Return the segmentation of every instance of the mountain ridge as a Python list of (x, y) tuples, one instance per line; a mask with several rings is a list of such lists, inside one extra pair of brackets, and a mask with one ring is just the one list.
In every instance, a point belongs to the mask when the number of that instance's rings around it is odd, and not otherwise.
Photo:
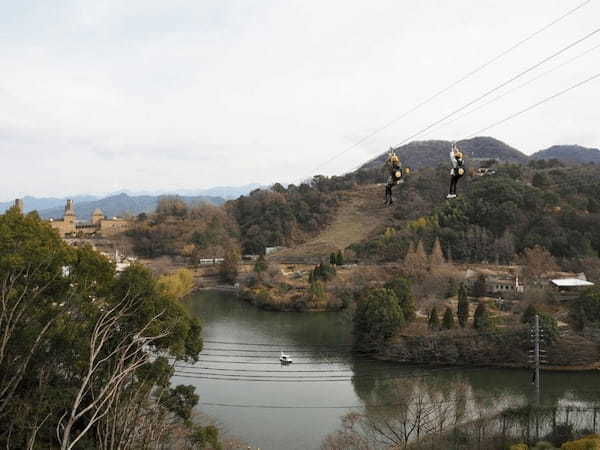
[(600, 164), (600, 149), (575, 145), (554, 145), (550, 147), (531, 154), (529, 159), (536, 160), (541, 160), (556, 159), (563, 162), (582, 164), (593, 163)]
[[(452, 145), (452, 141), (440, 140), (429, 140), (425, 141), (413, 141), (394, 150), (404, 166), (419, 169), (426, 167), (435, 167), (449, 164), (449, 155)], [(510, 163), (526, 164), (529, 158), (526, 154), (497, 139), (490, 137), (477, 137), (455, 142), (467, 158), (467, 162), (472, 161), (480, 161), (494, 159), (501, 162)], [(358, 170), (369, 169), (383, 165), (387, 157), (386, 151), (361, 166)]]
[[(74, 205), (77, 217), (81, 219), (88, 219), (96, 208), (101, 209), (104, 214), (108, 217), (127, 215), (136, 215), (142, 213), (154, 212), (161, 198), (174, 196), (131, 196), (122, 192), (121, 194), (111, 196), (96, 200), (79, 203), (75, 202)], [(219, 197), (201, 196), (176, 196), (189, 205), (200, 203), (208, 203), (219, 207), (225, 203), (225, 199)], [(43, 210), (38, 211), (41, 217), (46, 219), (53, 218), (62, 218), (64, 211), (64, 202), (63, 205)]]

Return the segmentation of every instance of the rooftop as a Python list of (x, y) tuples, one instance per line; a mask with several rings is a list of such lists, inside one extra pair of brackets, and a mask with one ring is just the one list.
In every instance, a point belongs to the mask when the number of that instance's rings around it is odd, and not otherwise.
[(576, 278), (565, 278), (561, 279), (551, 279), (551, 283), (559, 287), (576, 287), (593, 286), (594, 283)]

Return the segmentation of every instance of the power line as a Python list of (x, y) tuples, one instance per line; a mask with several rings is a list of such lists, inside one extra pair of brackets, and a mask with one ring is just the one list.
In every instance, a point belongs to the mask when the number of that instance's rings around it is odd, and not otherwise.
[(596, 28), (591, 32), (561, 48), (561, 49), (542, 59), (526, 69), (509, 78), (505, 81), (465, 104), (449, 113), (418, 131), (405, 139), (399, 144), (396, 146), (398, 147), (408, 142), (439, 124), (469, 107), (520, 78), (530, 72), (582, 42), (592, 37), (600, 32), (600, 28)]
[(528, 107), (523, 109), (485, 127), (469, 135), (469, 138), (473, 137), (515, 118), (545, 103), (565, 94), (566, 93), (590, 82), (594, 80), (600, 76), (600, 72), (586, 79), (581, 81), (562, 90), (557, 93), (545, 98), (542, 100), (533, 104)]
[(577, 55), (550, 69), (511, 89), (483, 103), (451, 120), (441, 124), (437, 129), (450, 125), (464, 118), (469, 116), (475, 112), (501, 99), (510, 94), (519, 90), (544, 77), (566, 66), (600, 48), (600, 44), (597, 44), (592, 47)]
[[(268, 350), (246, 349), (220, 348), (203, 348), (203, 351), (231, 351), (247, 353), (280, 353), (280, 350)], [(340, 350), (333, 349), (329, 350), (325, 349), (315, 349), (311, 350), (292, 350), (296, 353), (322, 353), (335, 352), (340, 353)], [(342, 352), (348, 354), (353, 352), (346, 350)], [(286, 345), (281, 345), (280, 348), (286, 348)]]
[(563, 14), (549, 23), (540, 28), (482, 64), (414, 106), (400, 115), (375, 130), (326, 161), (313, 169), (314, 172), (351, 150), (357, 147), (361, 144), (405, 117), (431, 102), (450, 90), (473, 76), (537, 36), (590, 3), (592, 0), (586, 0)]
[[(252, 404), (234, 404), (226, 403), (200, 402), (198, 404), (206, 406), (244, 408), (267, 409), (351, 409), (364, 408), (369, 409), (378, 408), (407, 407), (406, 403), (368, 404), (344, 405), (334, 405), (330, 406), (326, 405), (299, 405), (295, 406), (289, 405), (274, 405)], [(564, 409), (568, 408), (573, 411), (591, 411), (598, 410), (598, 407), (586, 407), (564, 406), (559, 408)], [(445, 404), (449, 404), (456, 403), (456, 400), (447, 400), (449, 401), (431, 402), (426, 403), (426, 405)], [(498, 396), (487, 396), (483, 397), (480, 396), (470, 399), (475, 401), (479, 400), (483, 400), (487, 398), (498, 398)], [(524, 396), (526, 394), (520, 393), (515, 393), (514, 395)], [(544, 405), (540, 405), (540, 408), (544, 408)]]
[[(301, 347), (327, 347), (331, 348), (352, 346), (354, 344), (287, 344), (259, 343), (243, 342), (221, 341), (214, 341), (204, 340), (203, 343), (211, 343), (246, 346), (261, 346), (281, 348), (283, 347), (287, 348), (296, 346)], [(470, 338), (487, 335), (494, 335), (517, 334), (513, 331), (492, 331), (486, 332), (484, 331), (466, 335), (445, 337), (449, 339), (455, 339)], [(405, 336), (405, 338), (435, 338), (435, 335), (426, 335), (424, 336)]]
[(388, 376), (384, 377), (368, 375), (342, 376), (320, 376), (317, 378), (312, 378), (296, 376), (294, 377), (258, 376), (253, 376), (218, 374), (213, 375), (211, 374), (192, 374), (182, 371), (175, 371), (174, 375), (181, 378), (202, 379), (223, 381), (254, 382), (285, 382), (304, 383), (327, 382), (345, 382), (360, 379), (374, 379), (381, 380), (396, 379), (419, 378), (425, 378), (435, 376), (441, 371), (445, 372), (457, 370), (472, 369), (478, 369), (471, 366), (466, 367), (462, 366), (455, 366), (451, 367), (434, 369), (428, 369), (427, 373), (421, 374), (409, 373), (396, 376)]
[(234, 345), (249, 346), (256, 346), (279, 347), (297, 347), (295, 346), (302, 347), (344, 347), (350, 346), (354, 345), (350, 343), (348, 344), (290, 344), (286, 343), (286, 344), (260, 343), (238, 342), (224, 341), (204, 340), (203, 343), (220, 344)]

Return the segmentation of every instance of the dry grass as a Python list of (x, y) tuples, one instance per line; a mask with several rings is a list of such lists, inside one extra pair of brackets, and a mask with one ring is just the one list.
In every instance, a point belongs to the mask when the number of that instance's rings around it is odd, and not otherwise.
[(283, 261), (291, 257), (327, 257), (331, 252), (343, 249), (370, 236), (375, 230), (383, 225), (394, 209), (383, 207), (384, 187), (379, 185), (366, 185), (364, 186), (357, 186), (355, 191), (341, 193), (340, 206), (332, 223), (319, 235), (296, 247), (282, 250), (273, 255), (273, 259)]

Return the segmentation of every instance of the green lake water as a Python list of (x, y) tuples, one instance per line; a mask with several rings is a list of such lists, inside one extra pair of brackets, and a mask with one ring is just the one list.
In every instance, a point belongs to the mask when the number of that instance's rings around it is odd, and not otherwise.
[[(351, 323), (345, 313), (282, 313), (261, 311), (227, 293), (204, 291), (188, 299), (191, 310), (202, 319), (205, 345), (199, 361), (192, 367), (179, 368), (173, 383), (196, 385), (200, 400), (199, 410), (215, 419), (226, 432), (264, 450), (295, 449), (317, 449), (326, 435), (336, 430), (343, 415), (353, 409), (359, 410), (363, 407), (380, 408), (392, 415), (404, 392), (413, 389), (434, 390), (442, 399), (451, 394), (453, 383), (460, 381), (468, 390), (470, 399), (484, 408), (498, 407), (498, 399), (523, 403), (534, 397), (530, 370), (453, 368), (431, 369), (375, 361), (351, 355), (348, 346), (351, 342)], [(553, 373), (543, 374), (543, 404), (586, 404), (600, 387), (600, 376), (594, 373)], [(278, 359), (280, 350), (288, 353), (294, 360), (293, 365), (281, 366)]]

